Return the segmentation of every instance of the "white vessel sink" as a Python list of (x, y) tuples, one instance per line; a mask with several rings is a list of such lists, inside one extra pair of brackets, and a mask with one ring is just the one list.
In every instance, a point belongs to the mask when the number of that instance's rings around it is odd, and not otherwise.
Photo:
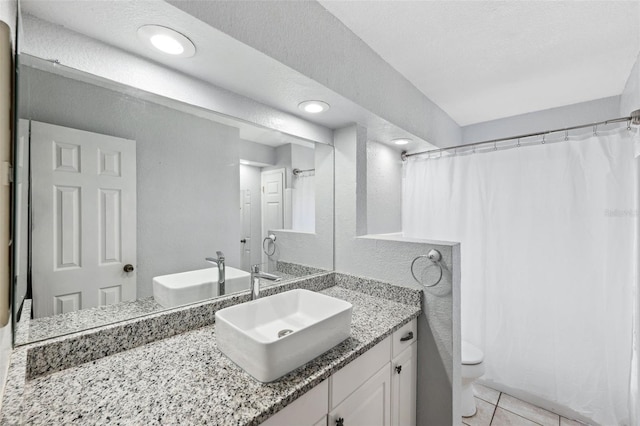
[(260, 382), (271, 382), (299, 367), (350, 337), (352, 305), (348, 302), (308, 290), (297, 289), (226, 308), (216, 312), (216, 337), (218, 349), (244, 370)]
[[(218, 267), (204, 269), (160, 276), (153, 278), (153, 295), (155, 300), (161, 305), (166, 308), (170, 308), (207, 299), (218, 296)], [(250, 273), (227, 266), (225, 272), (225, 294), (229, 294), (250, 289)]]

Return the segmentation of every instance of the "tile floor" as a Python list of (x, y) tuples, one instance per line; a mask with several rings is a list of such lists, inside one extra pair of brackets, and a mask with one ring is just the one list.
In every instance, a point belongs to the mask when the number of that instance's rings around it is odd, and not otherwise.
[(538, 425), (549, 426), (583, 426), (583, 423), (568, 419), (551, 412), (528, 403), (501, 392), (478, 384), (474, 384), (475, 396), (477, 408), (476, 414), (472, 417), (462, 417), (462, 424), (470, 426), (534, 426)]

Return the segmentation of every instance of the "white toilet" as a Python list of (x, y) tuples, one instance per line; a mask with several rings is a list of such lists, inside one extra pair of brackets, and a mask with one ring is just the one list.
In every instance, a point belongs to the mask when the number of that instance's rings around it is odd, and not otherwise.
[(475, 415), (476, 411), (476, 406), (473, 391), (473, 382), (484, 374), (485, 370), (483, 362), (483, 353), (480, 349), (468, 342), (461, 341), (461, 360), (462, 364), (461, 368), (462, 390), (461, 396), (462, 406), (462, 417), (469, 417)]

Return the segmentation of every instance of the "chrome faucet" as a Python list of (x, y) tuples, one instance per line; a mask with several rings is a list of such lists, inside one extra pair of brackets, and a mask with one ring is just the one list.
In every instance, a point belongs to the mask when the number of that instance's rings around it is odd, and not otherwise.
[(223, 252), (217, 250), (217, 258), (213, 258), (209, 257), (205, 258), (205, 260), (218, 266), (218, 295), (225, 295), (225, 257)]
[(262, 278), (273, 281), (280, 281), (282, 278), (276, 275), (264, 272), (260, 272), (260, 265), (256, 264), (251, 266), (251, 300), (257, 300), (260, 296), (260, 279)]

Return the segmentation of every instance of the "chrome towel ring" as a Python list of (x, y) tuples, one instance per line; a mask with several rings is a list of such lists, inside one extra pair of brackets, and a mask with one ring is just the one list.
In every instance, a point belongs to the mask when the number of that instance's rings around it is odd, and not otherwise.
[[(275, 245), (276, 237), (274, 234), (269, 234), (268, 236), (263, 239), (262, 245), (263, 251), (266, 255), (270, 257), (271, 256), (275, 253), (276, 247)], [(273, 249), (269, 253), (268, 248), (265, 247), (265, 242), (268, 242), (266, 241), (271, 241)]]
[[(419, 255), (412, 261), (411, 266), (411, 273), (415, 281), (424, 286), (425, 287), (433, 287), (437, 285), (441, 280), (443, 276), (443, 268), (441, 263), (442, 257), (441, 253), (435, 249), (431, 249), (427, 255)], [(440, 273), (438, 280), (434, 283), (429, 285), (422, 283), (416, 276), (414, 272), (414, 266), (416, 261), (421, 258), (426, 258), (430, 260), (439, 267)]]

